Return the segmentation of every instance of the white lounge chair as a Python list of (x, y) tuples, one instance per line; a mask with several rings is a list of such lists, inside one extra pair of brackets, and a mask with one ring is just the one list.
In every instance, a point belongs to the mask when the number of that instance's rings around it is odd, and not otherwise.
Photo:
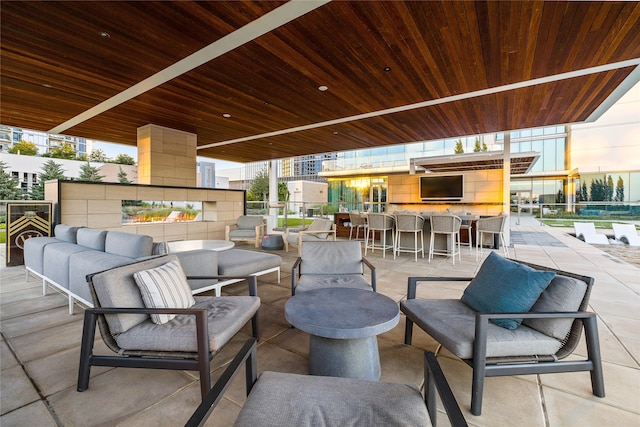
[(612, 225), (615, 235), (615, 239), (631, 246), (640, 246), (640, 237), (633, 224), (618, 224), (614, 223)]
[(608, 239), (606, 235), (597, 233), (594, 223), (574, 222), (574, 228), (576, 237), (590, 244), (597, 244), (608, 245), (609, 243)]

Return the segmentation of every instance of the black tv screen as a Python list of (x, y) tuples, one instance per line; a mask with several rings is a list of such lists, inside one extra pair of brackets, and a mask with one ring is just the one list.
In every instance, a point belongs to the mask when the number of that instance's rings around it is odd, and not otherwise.
[(420, 198), (423, 200), (443, 200), (462, 199), (464, 194), (463, 181), (463, 175), (430, 176), (420, 176)]

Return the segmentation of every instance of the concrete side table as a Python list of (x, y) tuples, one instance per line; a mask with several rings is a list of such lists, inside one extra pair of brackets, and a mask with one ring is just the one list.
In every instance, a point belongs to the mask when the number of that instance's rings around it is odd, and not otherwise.
[(381, 374), (378, 348), (376, 335), (392, 329), (399, 322), (399, 307), (394, 301), (383, 295), (365, 290), (346, 288), (324, 288), (297, 294), (287, 301), (285, 308), (285, 318), (295, 327), (310, 334), (309, 365), (310, 374), (353, 378), (378, 381)]

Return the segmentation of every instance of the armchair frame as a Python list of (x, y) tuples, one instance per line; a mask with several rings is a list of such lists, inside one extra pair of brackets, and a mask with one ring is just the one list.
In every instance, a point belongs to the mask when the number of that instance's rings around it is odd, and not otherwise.
[[(245, 344), (225, 370), (218, 381), (196, 409), (185, 425), (187, 427), (203, 426), (240, 370), (243, 364), (245, 365), (246, 379), (246, 393), (248, 397), (254, 385), (258, 380), (256, 361), (256, 339), (251, 337)], [(436, 394), (439, 395), (451, 425), (455, 427), (466, 427), (467, 424), (440, 366), (434, 354), (430, 352), (424, 352), (424, 401), (427, 408), (432, 425), (436, 427), (437, 423), (437, 403)]]
[[(299, 230), (292, 233), (297, 234), (297, 238), (298, 256), (300, 256), (302, 248), (303, 240), (303, 235), (313, 235), (328, 234), (327, 240), (336, 241), (336, 224), (332, 224), (331, 229), (329, 230), (308, 230), (304, 228), (301, 229), (294, 226), (293, 230)], [(289, 247), (289, 243), (287, 238), (290, 233), (290, 228), (285, 229), (285, 235), (283, 239), (285, 246), (285, 251), (288, 252)]]
[[(475, 323), (475, 338), (473, 342), (473, 358), (462, 360), (473, 369), (472, 384), (471, 411), (473, 415), (481, 415), (484, 377), (587, 371), (590, 372), (593, 394), (603, 398), (605, 394), (596, 314), (587, 311), (591, 290), (595, 280), (589, 277), (524, 262), (517, 261), (533, 268), (554, 272), (583, 281), (587, 284), (585, 294), (577, 311), (573, 312), (538, 312), (516, 313), (477, 313)], [(536, 318), (545, 319), (574, 318), (570, 331), (556, 354), (509, 357), (487, 357), (487, 331), (490, 319), (512, 318), (514, 317), (529, 319)], [(418, 282), (428, 282), (453, 281), (470, 282), (473, 277), (410, 277), (408, 281), (407, 300), (416, 299), (416, 290)], [(587, 358), (583, 360), (560, 361), (573, 353), (578, 343), (584, 328), (587, 351)], [(401, 309), (406, 315), (405, 344), (411, 345), (414, 322), (425, 331), (425, 326), (420, 319), (413, 318), (404, 310), (401, 302)]]
[[(158, 308), (100, 307), (91, 279), (93, 274), (87, 278), (94, 302), (97, 307), (85, 309), (77, 387), (77, 392), (84, 392), (89, 386), (91, 366), (99, 366), (182, 370), (199, 371), (202, 399), (211, 389), (210, 372), (210, 362), (215, 354), (210, 351), (209, 342), (207, 308), (201, 308), (196, 309)], [(110, 332), (109, 326), (105, 318), (105, 314), (124, 314), (168, 314), (191, 315), (195, 316), (196, 322), (197, 352), (149, 351), (121, 350)], [(96, 325), (97, 324), (104, 342), (116, 355), (97, 355), (93, 353), (95, 339)], [(206, 278), (225, 279), (247, 279), (250, 296), (257, 296), (257, 278), (253, 276), (244, 277), (216, 276), (210, 276)], [(257, 340), (259, 336), (258, 317), (257, 311), (251, 320), (253, 337)]]
[[(301, 275), (300, 267), (302, 262), (302, 258), (298, 257), (294, 263), (292, 269), (292, 285), (291, 289), (292, 293), (292, 296), (294, 296), (298, 281)], [(361, 261), (363, 265), (367, 267), (370, 272), (370, 283), (373, 291), (376, 292), (376, 268), (369, 260), (364, 257), (362, 257)]]

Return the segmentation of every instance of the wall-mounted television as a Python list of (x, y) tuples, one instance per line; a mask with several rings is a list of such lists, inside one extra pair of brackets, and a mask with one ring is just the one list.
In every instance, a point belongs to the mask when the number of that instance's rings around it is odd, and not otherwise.
[(464, 194), (464, 175), (459, 174), (457, 175), (430, 175), (420, 176), (420, 198), (423, 200), (458, 200), (463, 198)]

